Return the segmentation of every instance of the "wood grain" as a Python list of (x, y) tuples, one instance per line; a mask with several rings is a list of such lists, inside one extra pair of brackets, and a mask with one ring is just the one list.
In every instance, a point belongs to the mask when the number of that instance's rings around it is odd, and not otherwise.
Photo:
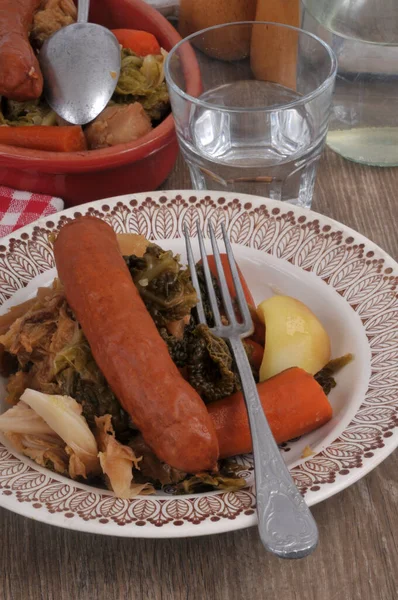
[[(300, 562), (286, 562), (275, 559), (264, 552), (255, 528), (217, 536), (177, 540), (149, 540), (109, 538), (67, 531), (32, 521), (0, 509), (0, 600), (7, 600), (243, 600), (281, 599), (286, 600), (396, 600), (398, 596), (398, 454), (395, 453), (361, 481), (313, 509), (320, 531), (320, 544), (314, 555)], [(396, 234), (398, 219), (398, 169), (367, 168), (345, 161), (331, 151), (326, 151), (320, 165), (313, 208), (352, 227), (374, 241), (398, 260), (398, 242)], [(180, 158), (176, 168), (163, 189), (190, 189), (189, 175)]]

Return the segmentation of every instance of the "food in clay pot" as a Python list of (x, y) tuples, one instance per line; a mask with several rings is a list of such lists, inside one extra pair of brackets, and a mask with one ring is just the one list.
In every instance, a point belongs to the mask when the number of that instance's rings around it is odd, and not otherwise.
[(89, 148), (93, 149), (107, 147), (136, 140), (152, 130), (152, 124), (141, 104), (137, 102), (132, 104), (110, 106), (104, 109), (100, 115), (92, 122), (87, 127), (85, 133)]
[(46, 39), (61, 28), (76, 21), (76, 8), (72, 0), (24, 0), (16, 4), (11, 0), (0, 0), (0, 13), (8, 15), (0, 29), (0, 144), (40, 150), (67, 152), (108, 147), (135, 141), (151, 132), (170, 112), (169, 98), (164, 77), (164, 61), (168, 53), (161, 48), (155, 37), (148, 32), (129, 29), (117, 29), (113, 31), (120, 44), (121, 58), (121, 72), (115, 92), (107, 106), (94, 122), (83, 127), (70, 125), (57, 116), (47, 104), (43, 95), (43, 82), (37, 57), (38, 52)]

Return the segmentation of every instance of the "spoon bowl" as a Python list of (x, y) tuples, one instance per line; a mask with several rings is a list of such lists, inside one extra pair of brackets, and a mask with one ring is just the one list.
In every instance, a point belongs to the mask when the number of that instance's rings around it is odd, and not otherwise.
[(51, 108), (61, 117), (69, 123), (83, 125), (91, 121), (100, 114), (109, 101), (116, 87), (120, 72), (121, 61), (120, 48), (118, 41), (109, 29), (93, 23), (81, 22), (79, 18), (77, 23), (65, 27), (56, 32), (44, 43), (39, 56), (39, 60), (44, 79), (44, 95)]

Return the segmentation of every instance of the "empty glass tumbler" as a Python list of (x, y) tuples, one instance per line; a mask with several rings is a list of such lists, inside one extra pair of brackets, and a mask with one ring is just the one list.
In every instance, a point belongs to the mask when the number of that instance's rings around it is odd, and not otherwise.
[(311, 205), (317, 164), (323, 148), (327, 131), (336, 69), (335, 57), (328, 45), (313, 35), (296, 28), (273, 23), (259, 22), (244, 22), (216, 26), (191, 35), (174, 47), (167, 58), (165, 70), (180, 148), (189, 168), (194, 188), (257, 194), (307, 207)]

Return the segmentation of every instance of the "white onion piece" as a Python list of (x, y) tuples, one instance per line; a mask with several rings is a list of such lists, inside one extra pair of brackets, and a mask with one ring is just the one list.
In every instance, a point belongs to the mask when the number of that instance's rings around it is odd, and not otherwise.
[(49, 426), (33, 409), (24, 402), (20, 401), (16, 405), (9, 409), (0, 416), (0, 431), (32, 435), (54, 435), (54, 431)]
[(100, 471), (97, 443), (93, 434), (89, 428), (85, 419), (81, 414), (81, 407), (72, 397), (46, 394), (30, 389), (26, 389), (20, 398), (33, 409), (37, 414), (41, 416), (48, 425), (54, 431), (63, 439), (66, 444), (78, 457), (86, 468), (87, 474), (98, 472)]

